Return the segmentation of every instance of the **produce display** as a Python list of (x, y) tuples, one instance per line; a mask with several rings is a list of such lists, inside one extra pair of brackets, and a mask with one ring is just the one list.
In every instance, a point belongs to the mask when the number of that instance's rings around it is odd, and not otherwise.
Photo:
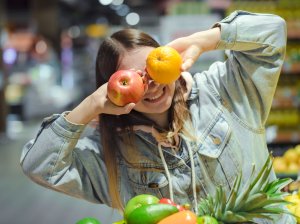
[(296, 174), (299, 172), (300, 168), (300, 145), (299, 145), (290, 148), (281, 156), (274, 157), (273, 162), (273, 166), (276, 173), (281, 174)]
[(298, 192), (296, 192), (293, 194), (286, 196), (285, 199), (286, 200), (290, 202), (292, 203), (290, 204), (288, 204), (287, 207), (291, 213), (292, 213), (296, 216), (297, 220), (297, 223), (300, 223), (300, 192), (298, 189)]

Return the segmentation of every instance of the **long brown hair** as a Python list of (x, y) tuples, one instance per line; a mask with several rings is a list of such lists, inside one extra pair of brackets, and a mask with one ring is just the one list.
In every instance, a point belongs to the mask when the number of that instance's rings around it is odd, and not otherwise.
[[(171, 107), (169, 111), (169, 118), (171, 125), (168, 130), (163, 130), (152, 121), (133, 109), (129, 114), (127, 114), (118, 116), (106, 114), (99, 114), (101, 140), (104, 152), (105, 163), (107, 168), (110, 194), (113, 208), (123, 209), (123, 205), (118, 188), (118, 170), (117, 163), (118, 139), (117, 128), (122, 130), (133, 130), (129, 128), (135, 125), (149, 125), (159, 130), (162, 138), (172, 137), (172, 133), (187, 132), (184, 121), (191, 119), (183, 96), (186, 87), (184, 79), (180, 79), (176, 81), (176, 88)], [(156, 48), (160, 45), (149, 35), (141, 31), (134, 29), (125, 29), (115, 33), (103, 41), (98, 51), (96, 62), (96, 87), (99, 87), (108, 81), (110, 76), (118, 69), (120, 58), (129, 51), (139, 47), (148, 46)], [(131, 135), (135, 134), (131, 131)], [(131, 140), (135, 138), (127, 138)]]

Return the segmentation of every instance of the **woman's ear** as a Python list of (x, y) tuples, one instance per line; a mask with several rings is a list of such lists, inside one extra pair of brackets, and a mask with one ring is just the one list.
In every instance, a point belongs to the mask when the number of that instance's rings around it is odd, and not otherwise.
[(180, 78), (181, 80), (182, 78), (185, 83), (185, 87), (187, 88), (185, 88), (184, 97), (185, 101), (187, 100), (192, 88), (193, 82), (194, 82), (192, 76), (189, 72), (182, 72)]

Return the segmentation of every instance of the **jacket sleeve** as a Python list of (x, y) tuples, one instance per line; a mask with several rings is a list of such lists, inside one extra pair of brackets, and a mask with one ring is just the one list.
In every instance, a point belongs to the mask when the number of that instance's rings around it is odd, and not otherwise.
[(35, 182), (43, 186), (66, 194), (75, 197), (87, 200), (94, 203), (103, 203), (109, 205), (111, 200), (108, 197), (107, 174), (101, 150), (100, 139), (98, 132), (95, 128), (90, 128), (90, 132), (86, 131), (89, 127), (82, 125), (76, 125), (68, 122), (63, 115), (54, 115), (44, 120), (38, 133), (36, 138), (27, 143), (23, 148), (20, 163), (24, 173)]
[(221, 31), (221, 39), (216, 49), (226, 50), (227, 58), (226, 63), (215, 63), (210, 68), (212, 76), (209, 78), (213, 85), (219, 93), (224, 102), (241, 120), (246, 121), (248, 125), (259, 128), (264, 126), (268, 116), (271, 106), (276, 87), (283, 63), (285, 54), (286, 44), (286, 25), (284, 20), (279, 16), (268, 14), (258, 14), (242, 11), (235, 11), (226, 18), (214, 25), (220, 27)]

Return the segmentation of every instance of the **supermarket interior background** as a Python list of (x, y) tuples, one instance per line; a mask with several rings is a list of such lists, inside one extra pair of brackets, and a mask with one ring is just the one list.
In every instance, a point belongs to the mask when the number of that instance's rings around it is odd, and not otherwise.
[[(28, 140), (35, 137), (43, 117), (69, 110), (94, 90), (94, 62), (98, 46), (106, 36), (119, 29), (130, 27), (142, 29), (150, 34), (163, 44), (177, 37), (210, 28), (213, 24), (233, 11), (239, 9), (255, 12), (272, 13), (279, 15), (287, 21), (288, 43), (286, 57), (267, 124), (267, 143), (275, 158), (274, 167), (279, 176), (289, 176), (297, 180), (300, 167), (300, 106), (300, 0), (294, 0), (158, 0), (53, 0), (49, 1), (37, 0), (1, 0), (0, 5), (0, 148), (0, 223), (7, 224), (13, 223), (20, 224), (38, 223), (49, 224), (73, 224), (81, 218), (91, 216), (96, 217), (104, 224), (119, 220), (119, 213), (105, 206), (93, 204), (45, 189), (32, 182), (23, 174), (19, 164), (22, 147)], [(223, 51), (215, 51), (203, 54), (190, 71), (206, 70), (212, 62), (226, 59)]]

